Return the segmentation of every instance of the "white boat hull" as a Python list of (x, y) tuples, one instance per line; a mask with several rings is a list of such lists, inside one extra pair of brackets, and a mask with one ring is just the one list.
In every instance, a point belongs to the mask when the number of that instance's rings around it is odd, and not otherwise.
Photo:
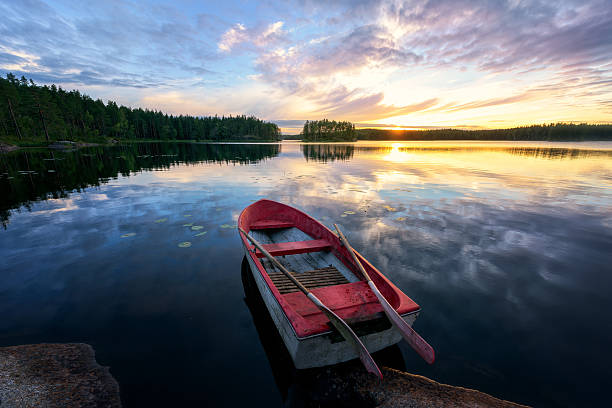
[[(255, 282), (267, 308), (290, 354), (297, 369), (302, 369), (332, 365), (358, 358), (358, 354), (353, 345), (345, 340), (334, 342), (330, 332), (302, 338), (298, 338), (291, 324), (252, 259), (245, 247), (245, 253)], [(403, 338), (398, 330), (392, 326), (387, 329), (359, 337), (369, 352), (376, 352), (399, 342)], [(418, 311), (404, 315), (402, 317), (411, 327), (418, 315)]]

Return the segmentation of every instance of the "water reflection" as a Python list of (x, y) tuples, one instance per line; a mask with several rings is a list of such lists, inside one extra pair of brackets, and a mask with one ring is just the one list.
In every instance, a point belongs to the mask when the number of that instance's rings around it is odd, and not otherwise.
[(281, 150), (279, 144), (205, 144), (171, 143), (139, 143), (112, 147), (94, 147), (82, 149), (77, 151), (27, 150), (0, 155), (0, 218), (5, 226), (10, 216), (10, 210), (23, 206), (30, 208), (31, 202), (43, 199), (68, 198), (70, 192), (106, 183), (110, 179), (146, 171), (168, 169), (181, 163), (217, 163), (227, 165), (247, 165), (278, 156)]
[[(371, 146), (357, 147), (356, 152), (361, 153), (396, 154), (397, 153), (412, 153), (416, 152), (420, 153), (459, 152), (496, 152), (522, 156), (550, 159), (571, 159), (602, 156), (601, 157), (612, 158), (612, 154), (609, 150), (579, 149), (574, 149), (554, 147), (555, 148), (535, 147), (514, 147), (492, 146), (488, 147), (478, 146), (450, 146), (446, 147), (436, 146), (405, 146), (400, 143), (395, 143), (391, 146), (375, 147)], [(330, 146), (326, 146), (330, 155), (334, 155), (334, 149)]]
[[(279, 348), (265, 346), (267, 329), (252, 326), (259, 318), (244, 305), (239, 270), (243, 254), (234, 226), (241, 209), (263, 196), (293, 205), (329, 225), (338, 222), (354, 246), (424, 309), (415, 328), (436, 347), (438, 360), (428, 367), (410, 348), (399, 346), (408, 370), (447, 383), (481, 389), (496, 396), (538, 406), (606, 406), (612, 375), (612, 327), (609, 320), (612, 253), (612, 144), (465, 143), (399, 143), (355, 143), (351, 154), (345, 147), (303, 147), (296, 142), (279, 145), (134, 146), (102, 150), (92, 149), (69, 153), (29, 151), (0, 156), (1, 163), (11, 171), (0, 180), (3, 208), (12, 208), (8, 227), (0, 232), (0, 341), (3, 345), (52, 341), (82, 341), (94, 344), (103, 365), (110, 365), (130, 406), (146, 400), (149, 406), (194, 403), (279, 405), (278, 385), (287, 401), (294, 391), (295, 375), (275, 368)], [(216, 367), (214, 375), (201, 367)], [(237, 382), (245, 392), (235, 393)]]
[(392, 161), (400, 161), (410, 159), (412, 153), (436, 153), (495, 152), (507, 154), (548, 159), (574, 159), (592, 157), (612, 158), (612, 150), (592, 148), (588, 149), (580, 148), (529, 146), (508, 145), (508, 143), (498, 142), (494, 144), (475, 143), (459, 144), (448, 144), (426, 143), (422, 142), (418, 144), (406, 142), (392, 142), (381, 145), (355, 144), (330, 143), (324, 144), (302, 144), (301, 148), (305, 159), (323, 162), (352, 159), (355, 153), (362, 155), (371, 155), (397, 156)]
[(314, 160), (320, 162), (324, 162), (340, 160), (342, 161), (349, 160), (353, 157), (355, 148), (353, 144), (302, 144), (301, 147), (305, 160)]

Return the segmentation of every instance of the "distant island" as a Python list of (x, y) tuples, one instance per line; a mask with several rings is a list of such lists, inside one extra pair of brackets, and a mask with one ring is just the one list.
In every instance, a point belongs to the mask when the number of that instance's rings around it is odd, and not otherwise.
[(525, 126), (505, 129), (472, 130), (450, 129), (412, 130), (376, 129), (369, 128), (355, 129), (354, 123), (346, 122), (338, 122), (325, 119), (321, 120), (306, 121), (302, 133), (295, 135), (287, 136), (283, 139), (292, 140), (301, 140), (307, 142), (352, 142), (358, 140), (389, 141), (408, 141), (457, 140), (505, 140), (528, 141), (599, 141), (612, 140), (612, 124), (575, 124), (561, 123)]
[(400, 140), (404, 141), (417, 140), (503, 140), (530, 141), (597, 141), (612, 140), (612, 124), (577, 124), (557, 123), (553, 124), (535, 125), (504, 129), (470, 130), (450, 129), (416, 130), (356, 129), (358, 140)]
[(203, 117), (168, 115), (158, 111), (120, 106), (111, 101), (94, 100), (76, 90), (68, 91), (54, 85), (48, 86), (40, 86), (22, 76), (19, 80), (10, 72), (5, 78), (0, 78), (0, 141), (10, 145), (27, 146), (36, 146), (49, 144), (55, 141), (74, 141), (103, 144), (113, 141), (126, 141), (130, 140), (143, 141), (183, 140), (196, 141), (241, 141), (248, 142), (277, 141), (281, 140), (281, 132), (277, 125), (251, 116)]
[(357, 140), (357, 133), (354, 126), (351, 122), (343, 121), (337, 122), (324, 119), (323, 120), (311, 121), (306, 121), (303, 127), (303, 130), (299, 138), (306, 142), (347, 141), (352, 142)]

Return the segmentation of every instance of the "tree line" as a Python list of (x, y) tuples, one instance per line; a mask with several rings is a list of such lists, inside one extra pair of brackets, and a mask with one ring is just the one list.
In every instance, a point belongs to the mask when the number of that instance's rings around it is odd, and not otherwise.
[(357, 138), (361, 140), (482, 140), (502, 140), (543, 141), (612, 140), (612, 124), (575, 124), (557, 123), (553, 124), (536, 125), (504, 129), (478, 130), (445, 129), (423, 130), (398, 130), (376, 129), (357, 129)]
[(331, 121), (327, 119), (322, 120), (308, 121), (305, 122), (301, 136), (302, 140), (307, 142), (328, 141), (356, 141), (356, 133), (354, 124), (347, 121)]
[(0, 139), (10, 142), (23, 144), (48, 142), (63, 140), (105, 142), (109, 139), (124, 140), (178, 140), (223, 141), (229, 140), (244, 141), (276, 141), (281, 139), (280, 130), (276, 124), (264, 121), (252, 116), (216, 116), (202, 117), (169, 115), (159, 111), (121, 106), (111, 100), (106, 103), (99, 99), (95, 100), (77, 90), (67, 91), (54, 85), (48, 86), (40, 86), (22, 76), (19, 80), (12, 73), (8, 73), (5, 78), (0, 78)]

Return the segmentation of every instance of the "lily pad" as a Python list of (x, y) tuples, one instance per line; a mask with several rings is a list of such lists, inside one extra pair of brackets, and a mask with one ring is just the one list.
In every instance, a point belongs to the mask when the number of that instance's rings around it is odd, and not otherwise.
[(354, 211), (346, 210), (348, 211), (344, 211), (344, 214), (348, 215), (352, 215), (356, 213)]
[(186, 218), (193, 216), (190, 214), (184, 214), (184, 217), (188, 217)]
[(162, 223), (167, 221), (167, 218), (162, 218), (155, 220), (155, 223)]
[(137, 234), (133, 232), (129, 232), (131, 233), (126, 233), (122, 235), (121, 234), (121, 238), (125, 238), (134, 236)]
[(185, 227), (189, 227), (193, 226), (193, 223), (187, 223), (182, 225)]
[(405, 217), (400, 217), (396, 218), (396, 221), (403, 221), (407, 218)]
[(197, 237), (202, 236), (208, 233), (206, 232), (208, 231), (204, 231), (199, 233), (193, 236)]
[(192, 246), (192, 243), (188, 241), (184, 241), (186, 242), (182, 242), (178, 244), (178, 247), (183, 248), (187, 248)]
[(193, 229), (194, 231), (203, 229), (204, 227), (199, 225), (195, 225), (191, 227), (192, 231)]
[(397, 209), (388, 205), (384, 205), (383, 207), (389, 211), (393, 212), (397, 211)]
[(227, 229), (231, 228), (235, 228), (238, 226), (234, 225), (227, 224), (223, 224), (219, 227), (222, 228)]

